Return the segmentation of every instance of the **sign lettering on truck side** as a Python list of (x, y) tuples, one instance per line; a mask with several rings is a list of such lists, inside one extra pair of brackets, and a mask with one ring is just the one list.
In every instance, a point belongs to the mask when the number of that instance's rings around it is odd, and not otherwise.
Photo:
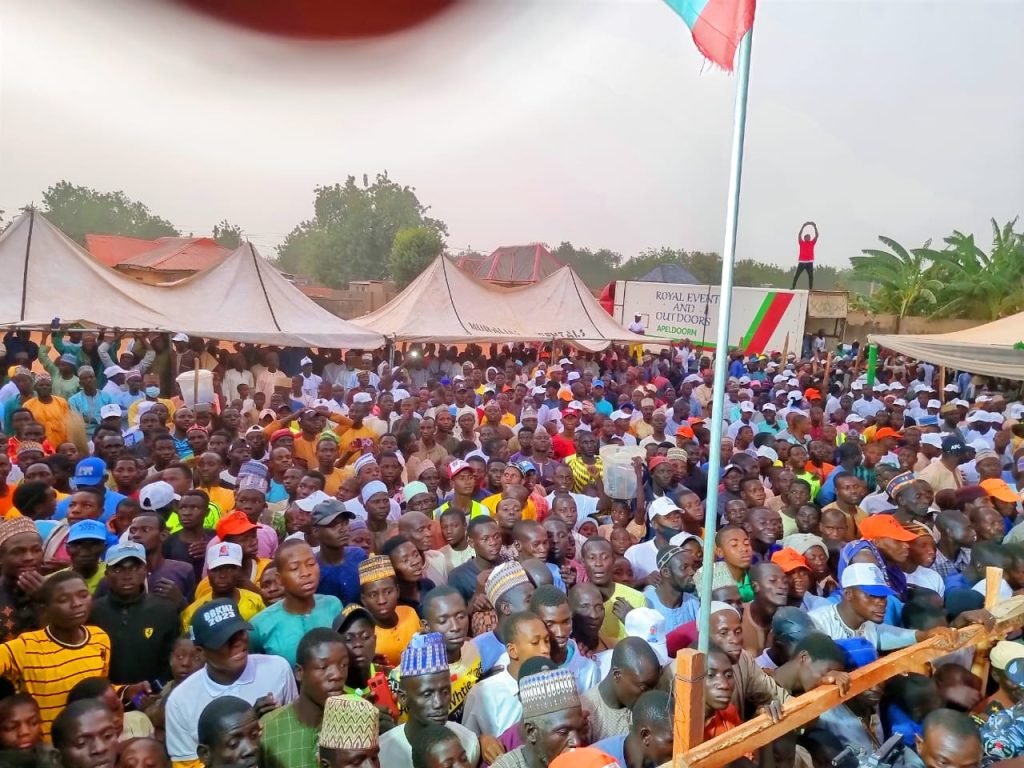
[[(717, 336), (720, 298), (720, 288), (630, 281), (618, 281), (615, 290), (615, 318), (627, 326), (636, 314), (640, 314), (647, 336), (671, 340), (687, 340), (699, 346), (713, 347)], [(789, 335), (789, 349), (799, 349), (804, 331), (807, 306), (807, 292), (757, 288), (734, 288), (729, 331), (730, 347), (739, 341), (744, 351), (750, 354), (782, 350)]]

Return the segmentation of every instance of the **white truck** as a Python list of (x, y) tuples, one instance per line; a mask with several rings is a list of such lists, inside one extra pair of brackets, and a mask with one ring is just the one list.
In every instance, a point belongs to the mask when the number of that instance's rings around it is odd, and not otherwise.
[[(716, 343), (721, 292), (719, 286), (631, 281), (616, 281), (612, 297), (606, 289), (602, 302), (616, 320), (627, 327), (639, 316), (648, 337), (677, 341), (689, 340), (695, 347), (712, 348)], [(757, 354), (787, 349), (799, 353), (802, 347), (808, 314), (808, 291), (765, 288), (734, 287), (733, 292), (729, 330), (730, 346), (738, 345), (745, 354)]]

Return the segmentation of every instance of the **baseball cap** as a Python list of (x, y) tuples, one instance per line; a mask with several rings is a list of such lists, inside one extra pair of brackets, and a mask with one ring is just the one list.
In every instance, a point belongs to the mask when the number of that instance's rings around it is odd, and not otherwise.
[(778, 566), (787, 574), (802, 568), (810, 570), (808, 563), (802, 554), (791, 548), (784, 547), (773, 554), (770, 561)]
[(141, 544), (134, 542), (126, 542), (113, 546), (106, 551), (105, 561), (108, 568), (126, 560), (134, 558), (144, 563), (146, 562), (146, 555), (145, 548)]
[(1003, 480), (998, 478), (992, 478), (981, 481), (980, 485), (986, 492), (990, 496), (1000, 501), (1013, 503), (1021, 501), (1021, 497)]
[(322, 491), (318, 490), (304, 498), (294, 501), (296, 507), (305, 512), (312, 513), (315, 507), (322, 502), (328, 501), (335, 498)]
[(555, 757), (549, 764), (549, 768), (618, 768), (619, 764), (616, 758), (604, 751), (592, 746), (569, 750)]
[(754, 403), (750, 401), (742, 401), (739, 406), (741, 412), (751, 413), (755, 411)]
[(104, 369), (104, 376), (109, 379), (117, 375), (123, 375), (128, 372), (119, 365), (112, 365)]
[(203, 648), (216, 649), (222, 648), (237, 632), (252, 630), (252, 626), (241, 618), (237, 607), (231, 599), (224, 598), (206, 602), (193, 614), (189, 632), (191, 638), (196, 645)]
[(657, 456), (657, 455), (650, 458), (648, 462), (648, 470), (652, 472), (660, 465), (667, 462), (669, 460), (664, 456)]
[(343, 632), (349, 624), (360, 618), (362, 618), (372, 624), (373, 620), (371, 615), (367, 609), (358, 603), (350, 603), (345, 606), (332, 623), (332, 629), (338, 632)]
[(889, 427), (883, 427), (875, 431), (875, 440), (879, 440), (890, 437), (897, 438), (901, 435), (899, 432)]
[(75, 469), (75, 473), (73, 479), (75, 486), (95, 486), (100, 485), (104, 481), (106, 473), (106, 466), (102, 459), (94, 457), (89, 457), (79, 461)]
[(695, 438), (694, 432), (691, 426), (686, 425), (682, 425), (677, 428), (675, 435), (678, 437), (683, 437), (689, 439)]
[(934, 433), (927, 433), (922, 435), (920, 439), (921, 444), (928, 445), (941, 450), (943, 441), (941, 435)]
[(668, 496), (663, 496), (652, 501), (648, 508), (647, 513), (648, 519), (653, 521), (655, 517), (668, 515), (680, 509)]
[(158, 481), (143, 487), (139, 493), (139, 504), (142, 509), (148, 511), (157, 511), (165, 508), (181, 498), (174, 490), (172, 486), (165, 481)]
[(773, 462), (778, 461), (779, 459), (778, 453), (772, 448), (768, 446), (759, 446), (755, 452), (757, 457), (761, 458), (765, 458)]
[(876, 514), (868, 517), (860, 523), (860, 530), (862, 538), (871, 541), (884, 538), (909, 543), (915, 540), (917, 536), (903, 527), (894, 516), (887, 514)]
[(340, 515), (351, 521), (357, 517), (352, 511), (345, 507), (344, 503), (336, 499), (329, 498), (326, 500), (322, 501), (315, 506), (312, 511), (312, 517), (313, 525), (320, 526), (326, 526), (332, 524)]
[(876, 564), (870, 563), (856, 563), (846, 566), (841, 577), (841, 585), (843, 589), (855, 587), (860, 589), (872, 597), (887, 597), (894, 594), (886, 582), (884, 574)]
[(942, 404), (939, 400), (935, 399), (929, 399), (925, 407), (929, 409), (935, 408), (933, 409), (941, 409)]
[(952, 454), (964, 454), (968, 452), (967, 446), (962, 437), (956, 434), (952, 434), (945, 437), (942, 442), (941, 447), (943, 453)]
[(1024, 659), (1024, 643), (1013, 641), (1001, 640), (993, 646), (990, 652), (990, 662), (993, 667), (1000, 670), (1006, 670), (1008, 663), (1016, 659)]
[(107, 531), (105, 525), (96, 520), (87, 519), (79, 521), (70, 526), (67, 541), (67, 543), (73, 543), (78, 541), (91, 540), (97, 540), (105, 542), (107, 537)]
[(206, 554), (206, 567), (208, 571), (224, 565), (242, 566), (243, 552), (240, 545), (235, 543), (223, 542), (207, 549)]
[(171, 340), (175, 342), (188, 342), (189, 338), (186, 334), (182, 333), (178, 333), (173, 336)]
[(108, 404), (101, 407), (100, 412), (100, 419), (103, 420), (107, 418), (116, 417), (120, 418), (122, 414), (121, 406), (117, 404)]
[(455, 477), (459, 473), (466, 470), (472, 470), (472, 467), (467, 462), (457, 459), (448, 464), (448, 475), (450, 479)]
[(664, 616), (654, 608), (641, 607), (630, 610), (623, 622), (626, 636), (638, 637), (646, 641), (659, 657), (662, 663), (668, 663), (665, 626), (666, 621)]
[(223, 540), (228, 536), (241, 535), (253, 530), (257, 528), (241, 510), (235, 510), (221, 518), (216, 527), (216, 533), (219, 538)]

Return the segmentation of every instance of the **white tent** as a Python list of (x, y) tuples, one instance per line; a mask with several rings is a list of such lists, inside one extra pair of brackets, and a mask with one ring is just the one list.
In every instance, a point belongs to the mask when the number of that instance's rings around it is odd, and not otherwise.
[(519, 341), (567, 341), (590, 350), (604, 349), (611, 342), (636, 344), (645, 342), (645, 337), (631, 333), (609, 316), (569, 267), (564, 267), (538, 283), (515, 287), (503, 287), (478, 280), (458, 268), (444, 256), (440, 256), (399, 295), (377, 311), (353, 320), (358, 325), (375, 331), (394, 341), (451, 343)]
[(1017, 380), (1024, 380), (1024, 312), (979, 326), (946, 334), (869, 335), (869, 341), (925, 362), (980, 374)]
[(77, 322), (90, 327), (119, 327), (131, 330), (173, 330), (159, 308), (160, 289), (140, 283), (118, 274), (100, 264), (41, 215), (29, 210), (17, 218), (0, 237), (0, 273), (5, 277), (0, 283), (0, 325), (30, 328), (49, 328), (55, 316), (65, 324)]
[(332, 348), (376, 348), (384, 345), (383, 336), (338, 318), (308, 298), (259, 255), (250, 244), (243, 245), (216, 266), (173, 284), (155, 286), (131, 279), (101, 265), (37, 211), (27, 211), (0, 236), (0, 269), (5, 278), (0, 284), (0, 325), (38, 329), (49, 328), (55, 316), (65, 325), (78, 323), (86, 327), (120, 328), (130, 331), (166, 331), (240, 342)]
[(250, 243), (245, 243), (218, 264), (193, 276), (158, 289), (165, 294), (165, 311), (174, 314), (176, 329), (191, 335), (252, 343), (270, 343), (284, 346), (373, 349), (384, 345), (384, 339), (379, 333), (359, 327), (330, 313), (306, 296), (263, 258)]

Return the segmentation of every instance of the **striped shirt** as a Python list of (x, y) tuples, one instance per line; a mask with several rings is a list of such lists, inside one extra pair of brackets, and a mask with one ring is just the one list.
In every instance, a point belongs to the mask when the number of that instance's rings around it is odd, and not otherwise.
[(573, 490), (577, 493), (582, 493), (590, 485), (600, 485), (603, 480), (603, 463), (600, 457), (595, 457), (593, 464), (589, 464), (576, 454), (574, 454), (565, 458), (563, 463), (571, 469), (574, 480), (574, 486)]
[(68, 695), (73, 686), (84, 679), (92, 677), (108, 677), (111, 643), (107, 632), (95, 626), (85, 626), (86, 638), (81, 644), (68, 645), (55, 640), (46, 628), (22, 634), (16, 638), (0, 645), (0, 674), (12, 681), (18, 691), (32, 695), (39, 704), (44, 738), (48, 741), (53, 721), (66, 704)]

